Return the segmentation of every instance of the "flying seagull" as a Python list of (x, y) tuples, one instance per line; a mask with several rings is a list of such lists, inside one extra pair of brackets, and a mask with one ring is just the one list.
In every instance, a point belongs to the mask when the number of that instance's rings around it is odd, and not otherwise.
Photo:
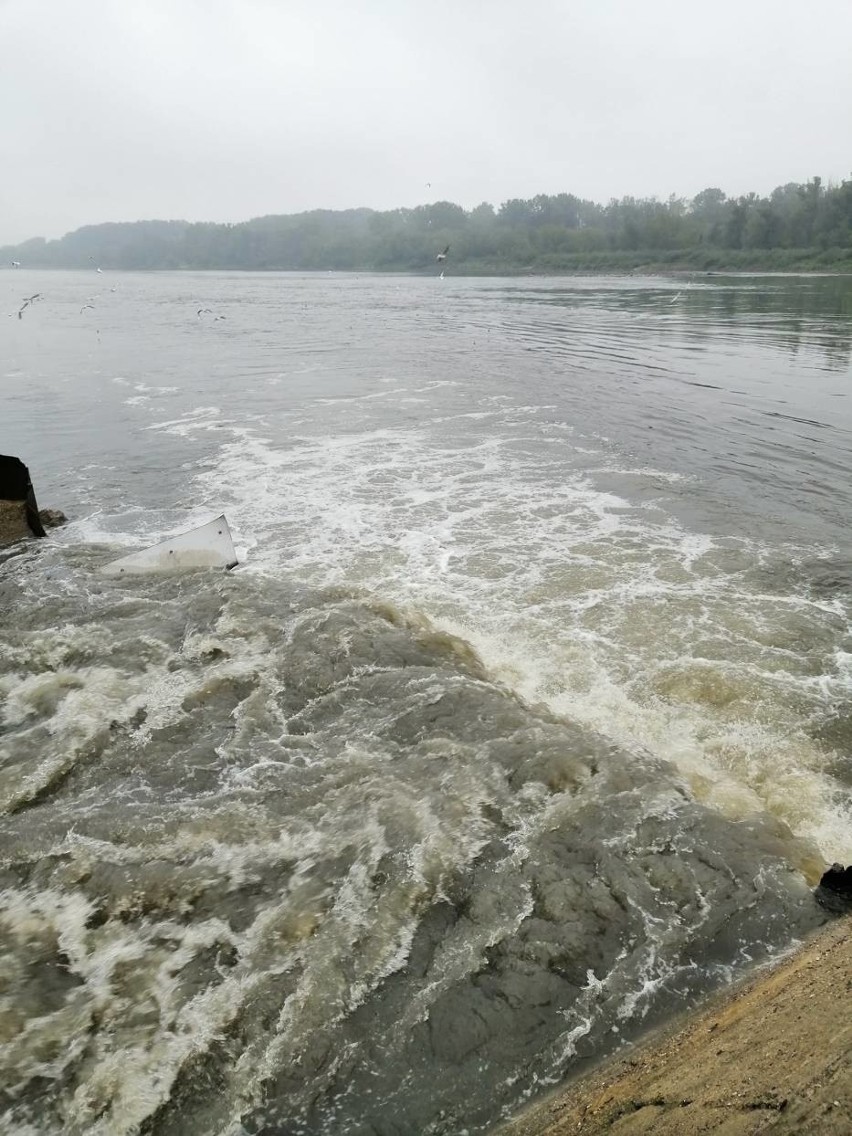
[(212, 310), (208, 308), (200, 308), (197, 312), (197, 316), (201, 316), (203, 314), (207, 313), (212, 314)]
[(29, 297), (24, 299), (24, 302), (18, 312), (18, 318), (21, 319), (24, 311), (28, 306), (38, 299), (42, 298), (42, 294), (37, 293)]
[(20, 267), (21, 263), (21, 262), (16, 260), (12, 260), (10, 265), (14, 268)]
[(94, 309), (94, 304), (88, 303), (83, 305), (80, 310), (80, 314), (87, 309)]
[(436, 255), (436, 259), (438, 262), (442, 262), (446, 259), (450, 246), (451, 245), (447, 245), (443, 251)]

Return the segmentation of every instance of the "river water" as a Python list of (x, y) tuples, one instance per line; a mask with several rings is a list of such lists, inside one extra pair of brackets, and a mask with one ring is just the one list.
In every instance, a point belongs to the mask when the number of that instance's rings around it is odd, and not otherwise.
[[(298, 274), (29, 272), (0, 273), (0, 449), (28, 462), (40, 505), (63, 508), (71, 522), (42, 541), (8, 550), (0, 566), (0, 1129), (24, 1136), (232, 1136), (261, 1133), (409, 1136), (486, 1132), (523, 1103), (806, 934), (824, 919), (810, 891), (827, 862), (852, 862), (852, 479), (852, 280), (829, 277), (494, 279)], [(107, 561), (225, 511), (241, 557), (235, 571), (114, 579), (98, 574)]]

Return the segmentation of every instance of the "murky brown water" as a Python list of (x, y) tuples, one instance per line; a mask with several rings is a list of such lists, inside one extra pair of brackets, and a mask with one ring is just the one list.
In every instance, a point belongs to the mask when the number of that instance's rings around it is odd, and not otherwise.
[[(45, 299), (0, 325), (1, 448), (29, 462), (41, 505), (65, 508), (70, 526), (0, 563), (0, 939), (0, 1128), (11, 1133), (185, 1134), (294, 1133), (412, 1134), (482, 1132), (526, 1099), (820, 922), (810, 888), (826, 861), (852, 859), (852, 646), (849, 554), (852, 282), (831, 278), (528, 281), (212, 274), (0, 274), (6, 306), (38, 290)], [(109, 558), (226, 510), (243, 562), (234, 573), (116, 581), (97, 574)]]

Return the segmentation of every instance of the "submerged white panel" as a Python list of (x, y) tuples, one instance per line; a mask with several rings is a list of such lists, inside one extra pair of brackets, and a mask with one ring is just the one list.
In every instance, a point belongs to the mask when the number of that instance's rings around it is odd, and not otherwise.
[(222, 515), (207, 524), (180, 534), (144, 550), (129, 555), (108, 564), (102, 570), (104, 574), (115, 576), (123, 574), (170, 572), (202, 568), (234, 568), (238, 562), (226, 517)]

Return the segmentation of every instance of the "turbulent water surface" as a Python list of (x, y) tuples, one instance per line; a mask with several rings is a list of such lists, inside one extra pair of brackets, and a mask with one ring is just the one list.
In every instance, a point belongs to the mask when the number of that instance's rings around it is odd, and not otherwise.
[[(810, 889), (827, 862), (852, 860), (852, 686), (851, 281), (835, 278), (487, 280), (321, 275), (0, 273), (0, 449), (29, 463), (40, 505), (63, 508), (71, 523), (43, 541), (5, 551), (0, 574), (0, 1129), (25, 1136), (232, 1136), (263, 1133), (404, 1136), (485, 1132), (530, 1098), (821, 923)], [(236, 571), (113, 579), (98, 573), (108, 560), (226, 511), (242, 561)]]

